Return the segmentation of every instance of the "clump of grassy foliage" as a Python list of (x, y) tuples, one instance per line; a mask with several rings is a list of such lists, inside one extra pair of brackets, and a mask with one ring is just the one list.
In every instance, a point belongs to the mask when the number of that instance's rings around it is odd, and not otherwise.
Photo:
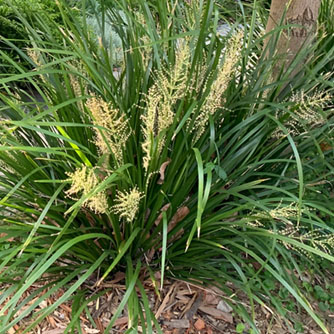
[[(72, 320), (66, 332), (80, 328), (80, 314), (96, 295), (84, 301), (85, 290), (80, 288), (97, 270), (102, 274), (96, 281), (97, 287), (117, 270), (125, 271), (127, 290), (107, 329), (106, 334), (126, 305), (128, 310), (130, 334), (139, 325), (150, 334), (153, 325), (161, 331), (150, 310), (140, 278), (146, 273), (154, 279), (153, 271), (161, 271), (161, 285), (167, 276), (204, 284), (215, 284), (228, 294), (232, 293), (226, 282), (247, 293), (252, 309), (251, 315), (235, 299), (234, 310), (247, 320), (257, 334), (253, 305), (269, 303), (284, 315), (284, 308), (263, 281), (271, 279), (284, 288), (298, 304), (308, 312), (324, 331), (328, 332), (305, 298), (302, 285), (300, 263), (306, 261), (310, 266), (321, 257), (333, 262), (333, 214), (328, 192), (317, 187), (333, 175), (333, 122), (330, 102), (333, 83), (322, 70), (333, 58), (333, 47), (322, 57), (324, 39), (301, 51), (289, 68), (273, 83), (270, 71), (277, 60), (274, 55), (276, 34), (267, 45), (268, 52), (263, 52), (263, 31), (258, 28), (256, 9), (242, 31), (238, 21), (226, 39), (215, 34), (221, 13), (214, 1), (151, 2), (140, 0), (102, 2), (100, 22), (111, 22), (122, 43), (124, 64), (119, 75), (115, 76), (113, 51), (105, 48), (106, 30), (102, 28), (98, 47), (91, 30), (86, 27), (83, 3), (83, 23), (77, 21), (65, 3), (59, 4), (64, 26), (59, 32), (62, 36), (61, 43), (51, 36), (53, 29), (41, 19), (37, 30), (22, 17), (33, 45), (27, 54), (17, 50), (34, 69), (29, 71), (0, 51), (2, 59), (18, 73), (0, 78), (1, 95), (0, 148), (1, 172), (0, 177), (0, 259), (1, 283), (9, 286), (0, 298), (0, 303), (11, 296), (0, 312), (1, 334), (16, 324), (52, 293), (61, 288), (66, 291), (57, 301), (34, 315), (34, 321), (23, 333), (28, 331), (66, 300), (74, 299)], [(46, 280), (47, 293), (31, 302), (39, 290), (21, 301), (22, 294), (37, 280)], [(22, 83), (31, 89), (22, 90)], [(291, 77), (296, 68), (300, 73)]]

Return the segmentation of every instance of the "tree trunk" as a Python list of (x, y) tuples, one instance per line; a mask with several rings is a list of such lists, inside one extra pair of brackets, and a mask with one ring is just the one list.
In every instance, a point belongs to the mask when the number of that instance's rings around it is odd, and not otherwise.
[(290, 25), (298, 25), (298, 26), (283, 30), (276, 48), (277, 53), (282, 57), (282, 61), (277, 67), (281, 67), (284, 62), (287, 67), (304, 43), (307, 43), (311, 41), (316, 31), (316, 24), (318, 17), (321, 0), (272, 0), (269, 17), (266, 28), (267, 33), (276, 28), (279, 24), (286, 9), (287, 8), (286, 14), (284, 18), (283, 24)]

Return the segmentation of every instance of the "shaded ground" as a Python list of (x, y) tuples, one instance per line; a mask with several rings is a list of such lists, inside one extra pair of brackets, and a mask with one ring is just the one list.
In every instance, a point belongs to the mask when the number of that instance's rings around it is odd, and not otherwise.
[[(165, 334), (207, 334), (222, 333), (226, 334), (239, 333), (248, 334), (252, 333), (247, 325), (242, 324), (231, 307), (233, 300), (227, 296), (223, 296), (221, 291), (215, 287), (202, 288), (193, 284), (175, 280), (166, 281), (159, 298), (151, 280), (146, 280), (143, 285), (149, 298), (149, 303)], [(85, 288), (91, 291), (90, 297), (104, 289), (111, 289), (92, 303), (88, 304), (89, 315), (81, 315), (82, 334), (96, 334), (103, 333), (125, 293), (124, 274), (118, 272), (113, 280), (104, 282), (98, 289), (94, 288), (94, 278), (85, 284)], [(310, 317), (303, 313), (299, 314), (290, 313), (287, 318), (301, 324), (299, 331), (292, 330), (295, 326), (292, 321), (280, 319), (267, 305), (257, 305), (255, 311), (257, 324), (263, 334), (287, 334), (294, 333), (317, 334), (323, 333), (314, 323)], [(66, 302), (60, 306), (29, 334), (62, 334), (71, 319), (71, 302)], [(111, 333), (123, 333), (127, 330), (128, 317), (125, 310), (113, 325)], [(33, 314), (31, 313), (20, 322), (9, 330), (7, 334), (19, 334), (31, 323)], [(59, 291), (39, 305), (34, 312), (38, 311), (55, 302), (65, 291)], [(237, 294), (243, 300), (242, 304), (249, 313), (251, 310), (247, 297)], [(35, 283), (22, 297), (23, 299), (37, 289), (43, 286)], [(330, 314), (328, 316), (328, 327), (332, 327)], [(37, 300), (36, 296), (22, 311)], [(315, 310), (318, 305), (312, 305)], [(334, 329), (330, 332), (334, 333)]]

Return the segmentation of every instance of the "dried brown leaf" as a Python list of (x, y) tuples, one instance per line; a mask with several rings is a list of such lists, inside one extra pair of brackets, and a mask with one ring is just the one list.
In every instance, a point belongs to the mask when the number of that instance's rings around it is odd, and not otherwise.
[(186, 305), (186, 306), (181, 314), (181, 318), (182, 316), (183, 318), (184, 314), (187, 319), (191, 319), (193, 317), (191, 316), (187, 316), (187, 312), (191, 309), (196, 299), (197, 295), (197, 293), (195, 293), (191, 299)]
[(113, 326), (113, 327), (118, 326), (124, 325), (128, 323), (128, 317), (120, 317), (122, 318), (118, 318), (115, 322)]
[(56, 328), (57, 326), (55, 319), (51, 316), (49, 316), (47, 317), (49, 324), (50, 324), (52, 328)]
[(70, 307), (65, 304), (61, 304), (60, 307), (60, 308), (69, 313), (71, 313), (71, 311), (72, 311)]
[(64, 329), (62, 328), (57, 328), (59, 329), (54, 329), (43, 332), (43, 334), (62, 334), (64, 333)]
[(190, 323), (188, 319), (174, 319), (170, 321), (163, 321), (163, 324), (171, 328), (188, 328), (190, 327)]
[(183, 295), (176, 295), (176, 299), (180, 301), (181, 303), (188, 304), (191, 298), (187, 297)]
[(104, 327), (102, 323), (99, 318), (98, 318), (94, 319), (94, 320), (97, 327), (97, 329), (99, 329), (101, 333), (104, 333), (105, 328)]
[(183, 289), (181, 290), (182, 289), (178, 290), (177, 295), (180, 296), (188, 295), (192, 295), (195, 293), (191, 291), (190, 291), (187, 289)]
[(188, 215), (190, 211), (188, 207), (186, 206), (182, 206), (184, 207), (180, 207), (173, 216), (168, 225), (168, 232), (169, 232), (181, 221)]
[(85, 329), (84, 329), (87, 334), (100, 334), (100, 330), (96, 329), (89, 328), (85, 327)]
[(166, 161), (163, 163), (162, 164), (159, 171), (160, 175), (160, 179), (156, 182), (159, 184), (163, 184), (165, 179), (165, 171), (168, 165), (169, 165), (171, 161), (172, 160), (168, 158), (167, 161)]
[(155, 315), (155, 318), (158, 319), (164, 310), (169, 300), (170, 296), (174, 289), (176, 285), (176, 281), (170, 288), (163, 300), (157, 311)]
[(222, 320), (223, 320), (229, 323), (233, 323), (233, 316), (229, 313), (223, 312), (219, 310), (214, 307), (204, 306), (200, 306), (199, 309), (200, 310), (205, 313), (217, 319)]
[(193, 318), (201, 304), (203, 300), (203, 293), (201, 292), (199, 292), (198, 295), (195, 295), (193, 296), (197, 298), (195, 300), (193, 297), (194, 301), (190, 306), (192, 307), (188, 307), (186, 311), (185, 309), (185, 317), (190, 320), (193, 319)]
[(221, 299), (221, 298), (216, 295), (217, 294), (207, 293), (205, 297), (205, 301), (204, 299), (205, 304), (210, 305), (217, 305)]
[(157, 218), (154, 223), (155, 223), (156, 227), (157, 226), (159, 225), (161, 221), (163, 216), (162, 213), (162, 212), (167, 211), (170, 206), (170, 203), (169, 203), (165, 205), (161, 208), (160, 212), (161, 210), (161, 212)]
[(117, 272), (115, 275), (113, 280), (107, 282), (113, 284), (114, 284), (119, 282), (125, 278), (125, 273), (121, 272)]

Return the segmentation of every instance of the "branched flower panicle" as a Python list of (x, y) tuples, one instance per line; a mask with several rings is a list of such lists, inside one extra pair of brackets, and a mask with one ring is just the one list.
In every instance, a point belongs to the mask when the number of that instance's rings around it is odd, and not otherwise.
[[(89, 168), (86, 166), (76, 169), (74, 173), (68, 173), (67, 175), (70, 177), (71, 185), (70, 189), (66, 191), (66, 194), (71, 197), (80, 193), (84, 196), (86, 195), (97, 186), (101, 181), (96, 174), (93, 168)], [(97, 213), (106, 213), (108, 208), (107, 197), (105, 190), (95, 194), (84, 201), (82, 205)]]
[(41, 65), (40, 58), (40, 54), (35, 50), (31, 48), (28, 48), (27, 50), (27, 54), (29, 57), (34, 63), (36, 67), (42, 66)]
[[(334, 234), (323, 233), (325, 231), (317, 230), (309, 231), (305, 233), (302, 232), (300, 228), (291, 227), (278, 232), (281, 235), (286, 236), (299, 242), (303, 244), (308, 245), (315, 249), (331, 255), (333, 254), (334, 244)], [(305, 251), (305, 249), (299, 246), (292, 244), (287, 241), (281, 241), (283, 245), (287, 248), (303, 254), (308, 257), (310, 257), (309, 253)]]
[(313, 95), (309, 96), (303, 91), (300, 92), (292, 96), (292, 102), (297, 106), (297, 110), (295, 111), (296, 115), (296, 120), (299, 118), (305, 122), (307, 126), (312, 128), (317, 126), (322, 125), (326, 122), (326, 118), (318, 111), (326, 106), (332, 101), (332, 97), (329, 93), (325, 93), (317, 91)]
[[(279, 205), (275, 208), (265, 213), (258, 213), (254, 215), (256, 228), (265, 226), (262, 222), (270, 217), (284, 224), (275, 230), (270, 230), (268, 231), (274, 234), (284, 236), (288, 238), (313, 247), (314, 248), (328, 254), (333, 254), (334, 244), (334, 234), (323, 233), (325, 232), (318, 229), (319, 230), (307, 230), (300, 225), (293, 222), (296, 221), (299, 211), (297, 203), (291, 203), (290, 205), (284, 206)], [(309, 257), (309, 253), (304, 250), (301, 246), (295, 245), (286, 240), (278, 240), (288, 249), (290, 249)], [(308, 212), (308, 209), (303, 208), (302, 212)], [(250, 226), (255, 226), (251, 222)]]
[(72, 73), (70, 76), (70, 83), (73, 90), (74, 96), (79, 97), (83, 94), (82, 93), (79, 79), (75, 76)]
[[(297, 217), (299, 211), (298, 207), (296, 203), (291, 203), (290, 205), (284, 206), (279, 205), (275, 208), (268, 211), (267, 214), (269, 214), (270, 217), (277, 220), (288, 219)], [(260, 214), (259, 212), (258, 217), (261, 217), (261, 213)], [(263, 215), (262, 213), (262, 217), (265, 217), (264, 213)], [(291, 224), (293, 223), (291, 222), (290, 222)]]
[(198, 23), (198, 18), (196, 14), (202, 12), (202, 16), (201, 21), (205, 13), (200, 9), (200, 1), (189, 1), (189, 0), (185, 2), (185, 5), (183, 9), (184, 13), (183, 16), (184, 16), (188, 26), (190, 30), (194, 30), (199, 22)]
[(214, 115), (218, 109), (223, 107), (226, 101), (223, 95), (227, 88), (230, 81), (234, 75), (236, 70), (235, 65), (237, 63), (242, 43), (243, 33), (244, 32), (240, 31), (231, 38), (226, 54), (224, 58), (224, 62), (219, 71), (216, 78), (210, 87), (210, 91), (205, 100), (203, 104), (200, 112), (195, 121), (193, 130), (197, 131), (194, 140), (196, 142), (200, 137), (203, 133), (208, 122), (210, 115)]
[[(144, 168), (147, 170), (151, 157), (151, 153), (153, 145), (152, 138), (156, 138), (164, 131), (168, 129), (174, 120), (174, 115), (173, 106), (185, 93), (187, 79), (187, 75), (190, 63), (190, 52), (187, 42), (180, 43), (180, 44), (176, 54), (175, 65), (171, 72), (161, 71), (156, 74), (156, 82), (149, 90), (148, 94), (146, 97), (146, 105), (145, 112), (142, 117), (143, 123), (142, 129), (144, 138), (142, 145), (145, 155), (143, 159)], [(159, 138), (157, 153), (161, 152), (165, 138), (163, 136)]]
[[(292, 104), (291, 117), (285, 125), (290, 133), (295, 136), (299, 135), (303, 132), (318, 126), (324, 125), (327, 121), (327, 115), (319, 111), (330, 104), (333, 100), (332, 95), (326, 92), (317, 91), (311, 95), (306, 94), (304, 91), (301, 91), (293, 94), (290, 100)], [(276, 138), (282, 138), (284, 135), (280, 129), (277, 129), (273, 135)], [(280, 116), (278, 111), (276, 114), (277, 119)]]
[[(74, 96), (79, 97), (83, 95), (84, 94), (88, 94), (88, 91), (86, 85), (83, 85), (82, 77), (87, 74), (85, 68), (83, 64), (80, 60), (74, 60), (69, 63), (68, 67), (70, 83)], [(79, 103), (81, 108), (81, 106), (82, 102), (80, 101)]]
[(134, 187), (134, 188), (127, 192), (128, 191), (117, 191), (116, 197), (115, 200), (116, 204), (112, 207), (113, 212), (119, 215), (119, 217), (124, 219), (128, 222), (132, 222), (134, 219), (138, 211), (139, 207), (140, 200), (143, 198), (143, 193), (140, 192), (137, 187)]
[[(151, 40), (147, 32), (146, 32), (142, 35), (141, 35), (139, 39), (141, 47), (139, 49), (140, 55), (141, 53), (143, 63), (145, 68), (147, 68), (150, 60), (151, 58), (151, 47), (148, 47), (149, 43), (150, 45)], [(135, 14), (138, 24), (143, 27), (147, 26), (147, 23), (145, 18), (143, 14), (139, 12), (136, 12)]]
[(94, 124), (105, 128), (106, 130), (95, 129), (96, 136), (95, 143), (98, 148), (101, 155), (112, 153), (118, 163), (121, 165), (123, 164), (123, 151), (126, 143), (131, 133), (130, 131), (128, 122), (124, 114), (121, 115), (118, 110), (111, 108), (109, 104), (99, 97), (94, 96), (87, 100), (86, 104), (92, 114)]
[(289, 228), (294, 225), (293, 220), (297, 217), (299, 213), (299, 209), (296, 203), (292, 203), (286, 206), (281, 206), (281, 202), (277, 207), (268, 211), (262, 212), (258, 212), (253, 215), (252, 214), (253, 220), (255, 217), (255, 221), (251, 221), (247, 223), (247, 225), (255, 227), (259, 227), (264, 226), (263, 221), (270, 219), (274, 219), (278, 221), (283, 222), (285, 226), (289, 226), (286, 228)]

